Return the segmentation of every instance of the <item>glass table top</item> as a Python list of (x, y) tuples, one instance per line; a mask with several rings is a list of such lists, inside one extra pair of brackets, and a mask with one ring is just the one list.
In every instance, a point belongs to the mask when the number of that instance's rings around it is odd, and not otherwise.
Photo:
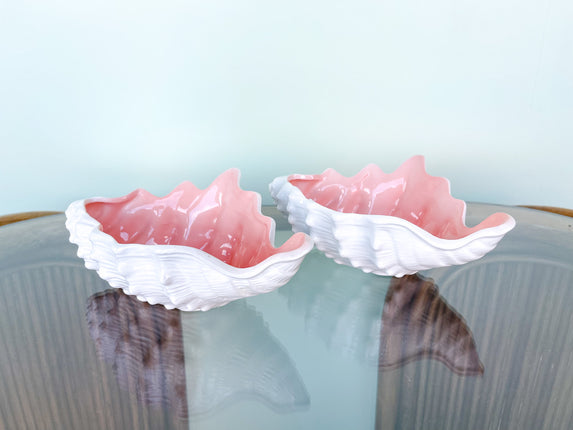
[[(240, 300), (207, 312), (180, 312), (142, 303), (109, 286), (94, 271), (86, 269), (69, 242), (63, 214), (7, 225), (0, 228), (0, 428), (25, 429), (232, 429), (568, 429), (573, 419), (573, 219), (530, 209), (469, 204), (467, 225), (473, 225), (490, 214), (502, 210), (514, 216), (518, 225), (484, 258), (466, 265), (430, 270), (402, 278), (381, 277), (336, 264), (314, 249), (290, 282), (274, 292)], [(271, 208), (263, 209), (277, 220), (277, 243), (291, 235), (287, 221)]]

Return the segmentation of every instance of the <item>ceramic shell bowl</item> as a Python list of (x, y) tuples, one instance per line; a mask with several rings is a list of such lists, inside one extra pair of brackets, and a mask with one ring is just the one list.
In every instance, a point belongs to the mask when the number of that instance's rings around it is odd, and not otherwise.
[(239, 170), (231, 169), (221, 175), (205, 190), (200, 190), (189, 182), (182, 183), (167, 196), (159, 198), (141, 189), (119, 198), (92, 198), (73, 202), (66, 211), (66, 226), (70, 233), (70, 241), (78, 245), (78, 256), (84, 259), (86, 267), (95, 271), (112, 286), (151, 304), (163, 304), (167, 309), (176, 308), (183, 310), (206, 310), (223, 305), (233, 300), (271, 291), (285, 284), (297, 271), (304, 257), (313, 247), (313, 241), (305, 234), (295, 234), (277, 249), (273, 246), (275, 230), (274, 220), (261, 214), (260, 194), (239, 189)]
[(346, 177), (329, 168), (320, 175), (290, 175), (276, 178), (270, 185), (270, 190), (279, 210), (287, 214), (294, 232), (305, 232), (313, 238), (318, 249), (337, 262), (380, 275), (401, 276), (432, 268), (461, 264), (478, 259), (493, 249), (505, 234), (515, 226), (515, 221), (510, 215), (503, 213), (493, 214), (474, 227), (466, 227), (465, 222), (466, 203), (450, 196), (450, 185), (447, 179), (428, 175), (425, 170), (423, 156), (415, 156), (408, 160), (393, 173), (387, 175), (375, 165), (368, 165), (353, 177)]

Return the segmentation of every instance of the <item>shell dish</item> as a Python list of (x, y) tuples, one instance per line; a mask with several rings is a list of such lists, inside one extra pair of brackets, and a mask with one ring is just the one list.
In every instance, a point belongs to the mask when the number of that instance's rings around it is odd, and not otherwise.
[(387, 174), (374, 164), (368, 165), (353, 177), (346, 177), (329, 168), (320, 175), (290, 175), (276, 178), (270, 185), (270, 190), (279, 210), (287, 214), (294, 231), (307, 233), (313, 238), (318, 249), (337, 262), (359, 268), (366, 272), (399, 277), (426, 269), (461, 264), (478, 259), (493, 249), (505, 234), (515, 226), (515, 221), (509, 214), (499, 213), (491, 215), (475, 227), (466, 227), (465, 222), (466, 203), (450, 196), (450, 182), (444, 178), (431, 176), (426, 173), (423, 156), (416, 156), (409, 159), (393, 173)]
[(78, 256), (84, 259), (86, 267), (95, 271), (112, 286), (151, 304), (163, 304), (167, 309), (177, 308), (184, 310), (206, 310), (223, 305), (233, 300), (271, 291), (285, 284), (297, 271), (304, 257), (313, 247), (313, 241), (305, 234), (295, 234), (277, 249), (273, 246), (275, 230), (274, 220), (261, 214), (260, 194), (239, 189), (239, 170), (231, 169), (220, 175), (206, 190), (200, 190), (189, 182), (182, 183), (166, 196), (160, 198), (140, 189), (120, 198), (92, 198), (73, 202), (66, 211), (66, 226), (70, 233), (70, 241), (78, 246)]

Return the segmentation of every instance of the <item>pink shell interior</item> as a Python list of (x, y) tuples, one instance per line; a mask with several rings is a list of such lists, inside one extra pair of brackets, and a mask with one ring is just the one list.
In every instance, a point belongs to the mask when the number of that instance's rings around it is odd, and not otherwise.
[(331, 169), (327, 169), (324, 173), (317, 175), (292, 175), (288, 177), (289, 182), (300, 189), (306, 198), (310, 199), (325, 207), (339, 212), (375, 215), (385, 215), (399, 217), (420, 227), (437, 237), (445, 239), (455, 239), (464, 237), (478, 230), (503, 224), (509, 219), (509, 215), (502, 213), (493, 214), (478, 225), (470, 228), (465, 225), (465, 202), (454, 198), (450, 194), (450, 183), (446, 178), (430, 176), (425, 172), (423, 156), (414, 156), (401, 165), (395, 172), (387, 174), (374, 164), (368, 165), (353, 177), (346, 177)]
[(197, 189), (190, 181), (181, 184), (165, 197), (159, 198), (144, 190), (138, 189), (123, 197), (88, 200), (85, 205), (87, 213), (101, 224), (102, 231), (110, 235), (120, 244), (179, 245), (200, 249), (232, 266), (240, 268), (253, 266), (278, 253), (291, 251), (301, 246), (305, 240), (304, 234), (300, 233), (293, 235), (280, 248), (275, 248), (270, 241), (270, 234), (274, 221), (260, 213), (260, 200), (258, 194), (240, 189), (238, 184), (239, 170), (231, 169), (222, 174), (205, 190)]

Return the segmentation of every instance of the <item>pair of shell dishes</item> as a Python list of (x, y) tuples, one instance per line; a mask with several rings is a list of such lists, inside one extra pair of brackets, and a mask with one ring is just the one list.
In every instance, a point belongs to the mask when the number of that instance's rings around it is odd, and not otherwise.
[(480, 258), (495, 247), (502, 237), (516, 225), (514, 219), (506, 213), (495, 213), (471, 229), (465, 225), (466, 203), (450, 196), (449, 180), (426, 174), (423, 156), (414, 156), (392, 173), (387, 175), (374, 165), (368, 165), (352, 178), (344, 177), (331, 168), (318, 175), (293, 175), (276, 178), (270, 185), (270, 192), (279, 210), (285, 213), (295, 233), (280, 247), (274, 248), (275, 223), (273, 219), (262, 214), (260, 194), (239, 189), (239, 170), (231, 169), (221, 174), (206, 190), (200, 190), (189, 182), (182, 183), (166, 196), (159, 198), (141, 189), (119, 198), (91, 198), (73, 202), (66, 211), (66, 226), (70, 233), (70, 241), (78, 246), (78, 256), (112, 286), (151, 304), (163, 304), (167, 309), (177, 308), (185, 311), (208, 310), (241, 298), (269, 292), (287, 283), (299, 268), (305, 256), (315, 246), (337, 262), (379, 275), (398, 277), (431, 268), (462, 264)]

